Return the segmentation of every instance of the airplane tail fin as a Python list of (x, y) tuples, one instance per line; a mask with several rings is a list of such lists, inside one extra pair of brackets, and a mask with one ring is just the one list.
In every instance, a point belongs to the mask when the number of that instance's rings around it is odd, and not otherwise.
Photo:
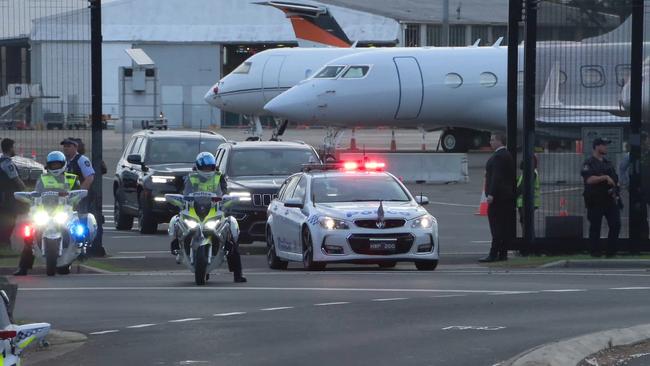
[(291, 20), (294, 31), (300, 47), (339, 47), (346, 48), (351, 47), (352, 43), (330, 12), (328, 8), (314, 5), (280, 1), (262, 1), (253, 4), (271, 6), (283, 11), (287, 17)]

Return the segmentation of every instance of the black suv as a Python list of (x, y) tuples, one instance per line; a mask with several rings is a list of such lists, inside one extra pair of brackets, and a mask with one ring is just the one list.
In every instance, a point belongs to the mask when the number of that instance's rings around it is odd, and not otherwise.
[(265, 240), (265, 231), (267, 216), (267, 207), (277, 195), (280, 187), (288, 176), (301, 171), (303, 164), (314, 163), (319, 163), (320, 159), (313, 147), (301, 142), (271, 141), (253, 141), (249, 142), (228, 142), (221, 145), (217, 151), (216, 157), (219, 170), (227, 177), (228, 193), (242, 198), (225, 209), (225, 214), (234, 216), (238, 221), (240, 229), (239, 243), (247, 244), (257, 240), (261, 241)]
[(215, 152), (220, 145), (226, 141), (224, 137), (216, 133), (191, 131), (141, 131), (132, 136), (117, 164), (113, 187), (114, 199), (114, 219), (117, 230), (131, 230), (134, 217), (138, 217), (140, 232), (144, 234), (156, 233), (158, 223), (168, 222), (176, 212), (165, 200), (164, 195), (168, 193), (181, 193), (183, 188), (183, 178), (192, 171), (197, 154), (204, 151)]

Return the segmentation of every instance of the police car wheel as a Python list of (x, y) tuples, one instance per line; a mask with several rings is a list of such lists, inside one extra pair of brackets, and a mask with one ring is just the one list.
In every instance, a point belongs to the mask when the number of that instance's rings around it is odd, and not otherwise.
[(415, 262), (415, 267), (416, 265), (417, 270), (424, 271), (431, 271), (435, 270), (438, 264), (438, 260), (430, 260), (428, 261), (419, 261)]
[(313, 244), (311, 234), (308, 228), (304, 228), (302, 232), (303, 252), (303, 267), (307, 270), (313, 271), (314, 270), (321, 270), (325, 268), (325, 263), (319, 262), (315, 262), (313, 259)]
[(287, 269), (288, 265), (288, 262), (282, 260), (277, 256), (273, 239), (272, 233), (270, 229), (271, 228), (267, 228), (266, 236), (267, 246), (267, 261), (269, 268), (273, 269), (282, 270)]

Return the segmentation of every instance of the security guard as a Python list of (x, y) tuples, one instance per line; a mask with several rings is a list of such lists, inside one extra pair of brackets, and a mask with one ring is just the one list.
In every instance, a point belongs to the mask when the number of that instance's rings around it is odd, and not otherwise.
[[(67, 160), (67, 172), (76, 175), (81, 185), (81, 189), (88, 190), (88, 196), (81, 201), (78, 209), (80, 214), (92, 213), (98, 218), (102, 218), (102, 211), (96, 209), (95, 195), (92, 186), (95, 176), (95, 171), (89, 159), (78, 151), (79, 144), (81, 140), (73, 138), (66, 138), (60, 143), (63, 147), (63, 151)], [(97, 234), (92, 246), (89, 250), (90, 254), (99, 257), (104, 257), (106, 253), (102, 243), (103, 229), (101, 224), (102, 220), (98, 220)]]
[[(66, 173), (66, 159), (63, 153), (59, 151), (54, 151), (47, 154), (46, 167), (47, 173), (41, 175), (36, 184), (35, 191), (39, 193), (54, 191), (61, 192), (65, 192), (79, 188), (79, 183), (77, 178), (74, 174)], [(27, 271), (32, 268), (34, 262), (33, 249), (32, 251), (33, 241), (26, 241), (21, 253), (18, 270), (13, 274), (16, 276), (23, 276), (27, 275)]]
[[(216, 159), (210, 152), (202, 152), (197, 155), (195, 162), (195, 173), (192, 173), (185, 177), (183, 194), (188, 195), (195, 192), (212, 192), (223, 196), (227, 191), (227, 184), (225, 179), (223, 179), (221, 173), (216, 170)], [(234, 283), (248, 282), (242, 274), (242, 268), (241, 259), (237, 243), (233, 243), (233, 247), (229, 248), (227, 257), (228, 265), (234, 276)], [(175, 238), (171, 243), (172, 254), (176, 255), (180, 249), (179, 241)]]
[(613, 257), (617, 250), (617, 242), (621, 226), (621, 221), (618, 203), (620, 199), (619, 195), (618, 178), (614, 164), (605, 158), (608, 151), (608, 145), (612, 142), (607, 139), (597, 137), (593, 142), (593, 155), (584, 162), (581, 174), (584, 181), (584, 190), (583, 194), (590, 224), (589, 235), (591, 246), (591, 255), (599, 258), (602, 254), (600, 243), (601, 226), (603, 215), (607, 220), (609, 229), (606, 253), (606, 257)]
[(2, 156), (0, 156), (0, 245), (9, 245), (11, 234), (13, 231), (18, 207), (13, 195), (14, 192), (25, 191), (25, 185), (20, 178), (16, 167), (11, 158), (15, 156), (14, 141), (10, 139), (6, 138), (1, 141)]

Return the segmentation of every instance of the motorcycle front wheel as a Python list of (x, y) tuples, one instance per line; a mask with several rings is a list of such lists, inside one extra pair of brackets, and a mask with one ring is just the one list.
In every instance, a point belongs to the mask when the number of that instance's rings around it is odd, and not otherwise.
[(206, 284), (208, 275), (207, 273), (208, 259), (208, 251), (209, 247), (206, 245), (199, 247), (195, 254), (194, 267), (195, 271), (194, 272), (196, 285), (202, 286)]
[(57, 261), (59, 249), (59, 240), (43, 239), (45, 240), (44, 247), (45, 256), (46, 264), (46, 272), (47, 276), (54, 276), (57, 271)]

